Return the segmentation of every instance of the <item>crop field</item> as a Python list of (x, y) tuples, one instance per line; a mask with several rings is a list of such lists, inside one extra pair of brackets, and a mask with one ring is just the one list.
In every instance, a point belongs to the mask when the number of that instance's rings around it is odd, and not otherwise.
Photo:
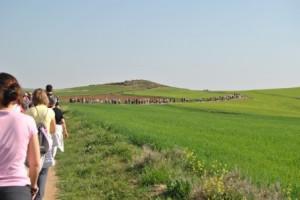
[(136, 90), (124, 92), (124, 94), (130, 95), (149, 96), (159, 96), (164, 97), (183, 98), (183, 97), (188, 98), (195, 99), (200, 98), (204, 98), (218, 96), (222, 96), (229, 92), (214, 91), (210, 91), (204, 90), (200, 91), (184, 89), (180, 88), (168, 87), (156, 87), (158, 88), (153, 88), (145, 90)]
[(70, 105), (70, 110), (75, 110), (88, 117), (91, 121), (96, 122), (106, 123), (110, 125), (119, 132), (133, 138), (138, 141), (149, 143), (160, 148), (165, 148), (173, 146), (177, 146), (184, 147), (195, 150), (200, 157), (210, 161), (214, 160), (218, 160), (226, 163), (232, 167), (237, 167), (256, 181), (263, 183), (273, 183), (278, 181), (286, 184), (291, 183), (296, 184), (300, 178), (299, 166), (300, 166), (299, 148), (300, 140), (300, 100), (296, 97), (300, 93), (300, 89), (288, 89), (284, 90), (251, 91), (245, 94), (249, 96), (248, 100), (212, 103), (197, 103), (169, 105), (148, 105), (144, 106), (122, 105)]
[[(237, 169), (245, 177), (255, 184), (265, 186), (279, 184), (283, 187), (292, 187), (294, 196), (300, 195), (300, 122), (300, 88), (291, 88), (288, 89), (241, 91), (239, 92), (248, 97), (244, 99), (219, 102), (181, 103), (158, 105), (123, 105), (95, 104), (68, 104), (67, 106), (70, 112), (85, 119), (88, 123), (124, 136), (134, 144), (142, 145), (147, 144), (158, 150), (177, 148), (194, 151), (197, 157), (205, 162), (210, 163), (217, 161), (227, 165), (231, 169)], [(180, 93), (176, 94), (177, 89), (169, 88), (170, 92), (162, 95), (161, 87), (147, 89), (144, 91), (134, 89), (123, 93), (138, 95), (156, 95), (178, 97)], [(184, 95), (193, 97), (196, 91), (186, 90)]]

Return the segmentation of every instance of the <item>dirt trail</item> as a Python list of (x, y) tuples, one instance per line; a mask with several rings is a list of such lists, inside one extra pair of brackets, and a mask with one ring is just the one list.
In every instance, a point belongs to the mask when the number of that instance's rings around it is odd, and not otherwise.
[(58, 188), (57, 190), (56, 186), (58, 179), (55, 173), (55, 168), (53, 167), (52, 166), (49, 170), (47, 180), (45, 194), (44, 200), (55, 200), (58, 192)]

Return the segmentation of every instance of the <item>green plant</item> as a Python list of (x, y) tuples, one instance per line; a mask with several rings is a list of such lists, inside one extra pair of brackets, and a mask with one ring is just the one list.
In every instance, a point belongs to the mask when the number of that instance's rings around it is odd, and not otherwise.
[(174, 181), (170, 181), (167, 185), (167, 190), (166, 195), (171, 197), (175, 199), (181, 200), (188, 199), (189, 196), (191, 191), (191, 185), (188, 181), (184, 180), (172, 180)]
[(193, 151), (185, 150), (185, 157), (186, 167), (193, 171), (195, 173), (200, 177), (206, 173), (206, 170), (205, 165), (203, 161), (199, 160)]
[(169, 172), (166, 168), (162, 167), (155, 168), (153, 167), (147, 166), (144, 170), (142, 174), (141, 175), (141, 180), (142, 184), (147, 186), (157, 184), (161, 184), (166, 183), (169, 181), (170, 177)]

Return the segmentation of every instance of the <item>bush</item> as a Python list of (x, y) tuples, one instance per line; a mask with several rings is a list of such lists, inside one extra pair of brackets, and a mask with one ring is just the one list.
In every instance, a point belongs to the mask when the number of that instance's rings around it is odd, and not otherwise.
[(204, 175), (206, 172), (206, 168), (205, 163), (198, 159), (194, 152), (186, 150), (185, 153), (185, 157), (186, 167), (189, 171), (190, 170), (196, 174), (200, 177)]
[(141, 172), (146, 166), (151, 165), (155, 163), (161, 162), (163, 159), (162, 155), (159, 153), (154, 151), (149, 147), (144, 145), (143, 148), (143, 150), (141, 154), (137, 156), (133, 159), (132, 168), (133, 169), (136, 171)]
[(191, 191), (191, 185), (188, 181), (180, 180), (176, 180), (169, 182), (167, 185), (167, 190), (166, 195), (179, 200), (188, 199), (189, 196)]

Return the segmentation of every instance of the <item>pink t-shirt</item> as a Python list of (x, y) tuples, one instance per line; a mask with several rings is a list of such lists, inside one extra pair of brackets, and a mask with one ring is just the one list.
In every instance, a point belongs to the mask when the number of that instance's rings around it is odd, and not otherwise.
[(11, 111), (0, 111), (0, 186), (24, 186), (30, 184), (30, 180), (27, 174), (25, 163), (26, 155), (30, 138), (35, 134), (37, 134), (37, 130), (35, 122), (33, 118), (29, 116), (19, 112)]

